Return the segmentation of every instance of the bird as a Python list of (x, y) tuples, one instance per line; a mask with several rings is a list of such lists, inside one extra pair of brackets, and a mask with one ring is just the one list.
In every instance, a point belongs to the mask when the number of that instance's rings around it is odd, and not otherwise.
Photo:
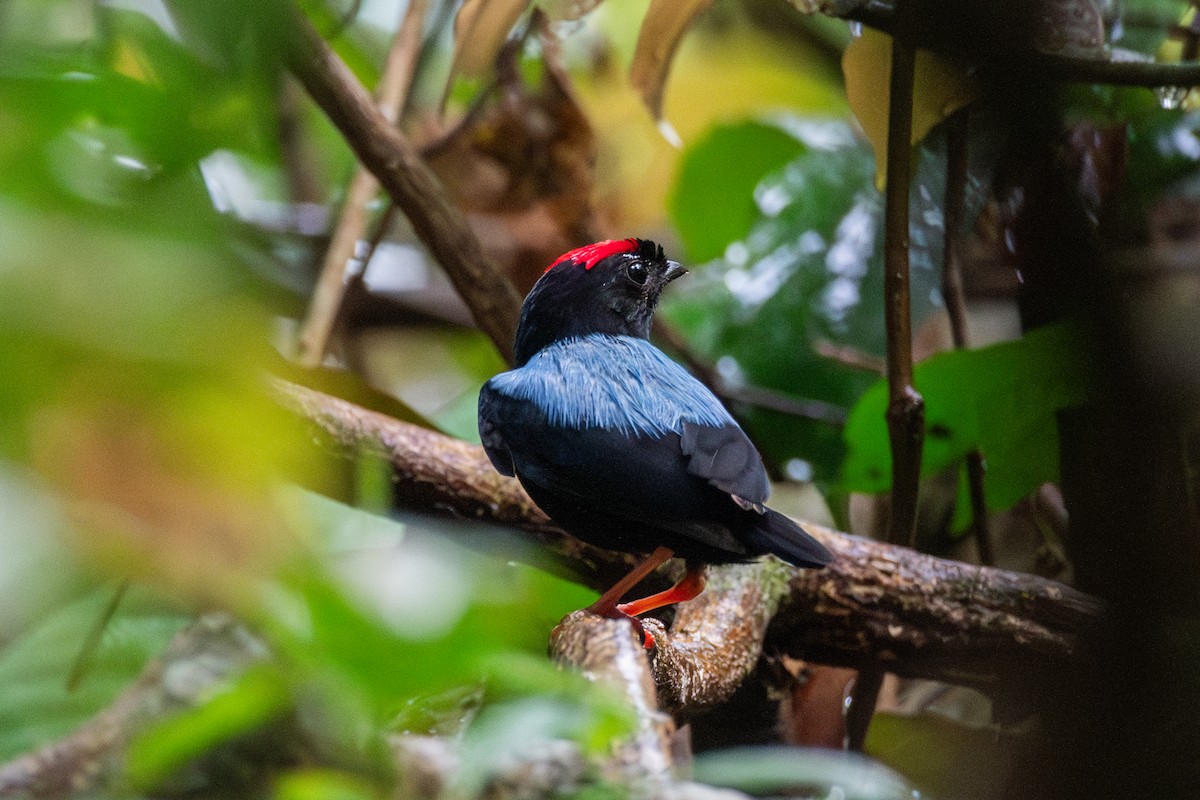
[[(661, 245), (643, 238), (599, 241), (567, 252), (548, 266), (522, 303), (514, 345), (514, 368), (491, 377), (479, 391), (478, 433), (489, 460), (499, 473), (516, 477), (537, 506), (570, 535), (599, 548), (647, 557), (587, 609), (602, 616), (631, 619), (648, 649), (656, 643), (635, 618), (657, 608), (691, 599), (704, 590), (707, 566), (747, 562), (770, 553), (795, 567), (820, 568), (832, 561), (830, 552), (796, 522), (764, 505), (771, 489), (762, 459), (747, 435), (712, 391), (649, 341), (651, 322), (663, 288), (688, 272), (680, 263), (667, 259)], [(644, 577), (673, 556), (685, 560), (685, 575), (672, 589), (625, 603), (618, 601)]]

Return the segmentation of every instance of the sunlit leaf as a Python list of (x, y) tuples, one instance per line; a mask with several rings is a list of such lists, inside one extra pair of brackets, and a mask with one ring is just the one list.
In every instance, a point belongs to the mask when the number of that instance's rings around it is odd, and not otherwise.
[(651, 115), (657, 119), (662, 116), (664, 90), (674, 56), (682, 38), (695, 19), (712, 5), (712, 0), (651, 0), (640, 30), (630, 72), (631, 83), (641, 96)]
[[(1077, 331), (1067, 324), (1030, 331), (1022, 339), (981, 348), (937, 354), (915, 366), (915, 384), (926, 403), (926, 433), (921, 474), (931, 475), (956, 464), (971, 448), (980, 448), (988, 461), (986, 489), (989, 508), (1006, 509), (1042, 483), (1058, 479), (1057, 410), (1085, 402), (1091, 382), (1087, 367), (1077, 352)], [(866, 392), (855, 407), (845, 429), (848, 453), (842, 472), (847, 490), (885, 492), (890, 484), (890, 455), (885, 419), (888, 386), (881, 380)]]
[[(886, 144), (888, 135), (889, 83), (891, 71), (891, 36), (870, 28), (864, 28), (862, 34), (845, 49), (842, 60), (847, 96), (854, 113), (872, 145), (876, 158), (876, 184), (882, 191), (887, 167)], [(978, 95), (978, 89), (962, 65), (948, 56), (917, 49), (913, 84), (912, 145), (922, 141), (935, 125), (972, 101)]]
[(328, 769), (309, 768), (289, 772), (279, 777), (275, 783), (274, 800), (373, 800), (379, 796), (379, 792), (361, 777), (345, 772)]

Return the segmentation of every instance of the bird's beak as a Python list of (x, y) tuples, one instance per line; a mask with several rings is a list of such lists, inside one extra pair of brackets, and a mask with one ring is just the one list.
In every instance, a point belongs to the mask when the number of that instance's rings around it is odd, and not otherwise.
[(664, 275), (663, 285), (664, 285), (682, 276), (689, 271), (678, 262), (669, 260), (667, 262), (667, 269)]

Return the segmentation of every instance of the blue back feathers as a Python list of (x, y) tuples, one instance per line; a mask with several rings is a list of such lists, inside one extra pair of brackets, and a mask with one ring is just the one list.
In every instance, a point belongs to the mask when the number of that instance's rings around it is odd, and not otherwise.
[(681, 433), (683, 421), (715, 427), (735, 424), (725, 408), (709, 390), (649, 342), (640, 338), (620, 335), (594, 334), (557, 341), (539, 350), (523, 367), (494, 376), (488, 383), (499, 394), (533, 403), (546, 413), (550, 425), (571, 429), (607, 428), (632, 436), (660, 437), (670, 432)]

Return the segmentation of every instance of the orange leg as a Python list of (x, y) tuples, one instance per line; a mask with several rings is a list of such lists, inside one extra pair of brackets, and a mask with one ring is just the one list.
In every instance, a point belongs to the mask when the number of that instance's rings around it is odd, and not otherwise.
[(623, 611), (617, 604), (620, 598), (647, 575), (673, 556), (673, 550), (660, 546), (648, 557), (586, 609), (591, 612), (609, 618), (628, 618), (642, 638), (645, 649), (653, 648), (655, 641), (652, 635), (645, 630), (639, 620)]
[(617, 608), (617, 603), (623, 595), (659, 566), (673, 556), (673, 551), (668, 548), (660, 546), (648, 557), (605, 593), (594, 603), (587, 607), (588, 611), (602, 616), (611, 617)]
[(694, 566), (689, 565), (687, 573), (676, 585), (669, 589), (636, 601), (616, 606), (617, 610), (627, 615), (635, 617), (658, 608), (692, 599), (701, 593), (705, 587), (707, 566), (702, 564)]

